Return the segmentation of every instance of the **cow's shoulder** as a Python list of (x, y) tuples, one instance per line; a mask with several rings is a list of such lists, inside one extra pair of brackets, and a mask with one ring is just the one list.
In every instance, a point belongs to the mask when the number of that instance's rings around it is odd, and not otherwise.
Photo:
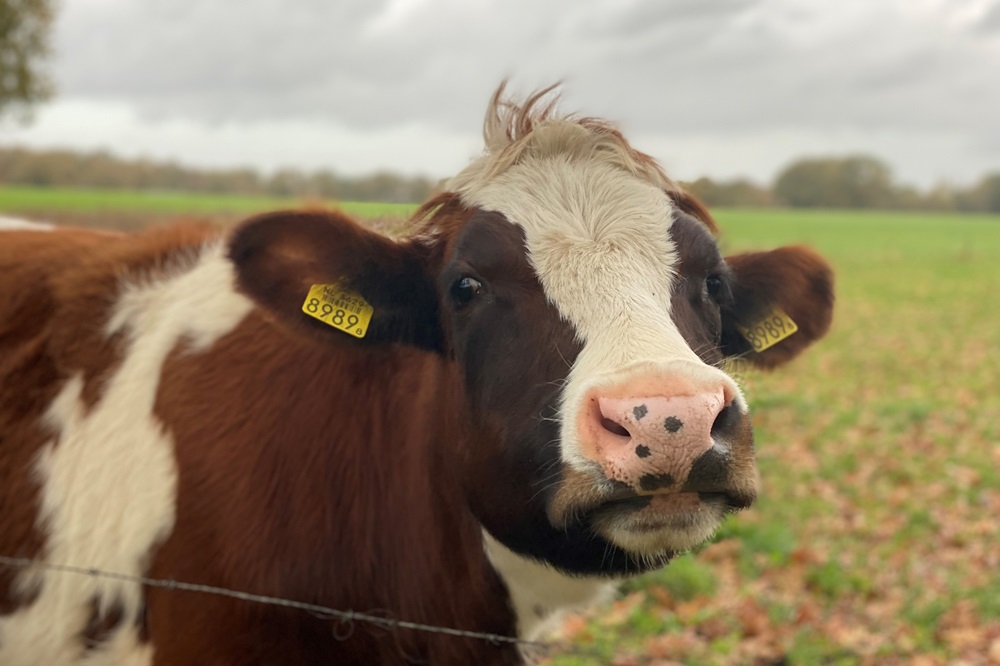
[[(11, 509), (0, 511), (0, 551), (58, 563), (82, 563), (100, 569), (141, 576), (149, 552), (173, 527), (177, 470), (171, 435), (162, 428), (153, 411), (163, 359), (178, 345), (202, 341), (240, 320), (250, 302), (234, 294), (225, 251), (216, 231), (200, 225), (178, 225), (133, 235), (105, 234), (74, 230), (46, 234), (11, 232), (1, 260), (27, 282), (22, 286), (2, 278), (0, 301), (19, 321), (2, 323), (0, 343), (0, 504)], [(0, 663), (12, 655), (30, 655), (34, 663), (69, 663), (81, 644), (97, 640), (92, 629), (110, 623), (99, 663), (148, 663), (148, 649), (135, 641), (144, 603), (140, 590), (117, 581), (31, 572), (0, 577)], [(36, 628), (60, 626), (61, 640), (41, 639)], [(220, 298), (224, 305), (237, 300), (238, 312), (217, 313)], [(126, 512), (108, 512), (106, 507), (137, 507)]]

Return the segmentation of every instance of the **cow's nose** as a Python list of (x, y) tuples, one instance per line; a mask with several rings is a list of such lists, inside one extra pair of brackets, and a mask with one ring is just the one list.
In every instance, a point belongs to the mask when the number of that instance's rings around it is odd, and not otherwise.
[(640, 492), (653, 492), (680, 487), (686, 480), (695, 460), (711, 449), (717, 442), (725, 440), (728, 432), (739, 424), (739, 410), (731, 399), (727, 401), (726, 391), (721, 386), (716, 389), (687, 395), (615, 398), (596, 395), (597, 409), (591, 411), (591, 418), (600, 421), (587, 429), (592, 440), (587, 447), (609, 477), (623, 482)]

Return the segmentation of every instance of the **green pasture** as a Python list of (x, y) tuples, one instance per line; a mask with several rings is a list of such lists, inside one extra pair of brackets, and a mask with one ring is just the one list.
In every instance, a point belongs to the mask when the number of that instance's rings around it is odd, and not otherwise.
[[(0, 212), (23, 214), (58, 213), (92, 214), (101, 212), (132, 213), (139, 215), (182, 215), (249, 214), (258, 212), (300, 206), (304, 201), (290, 197), (249, 196), (226, 194), (210, 194), (162, 191), (139, 191), (11, 186), (0, 186)], [(321, 202), (342, 208), (347, 212), (366, 217), (406, 216), (416, 207), (411, 204), (352, 202)]]
[[(676, 560), (665, 569), (626, 584), (618, 601), (584, 616), (567, 617), (551, 638), (584, 648), (589, 654), (563, 653), (546, 661), (554, 666), (601, 664), (628, 666), (676, 664), (977, 664), (1000, 663), (1000, 221), (998, 217), (831, 211), (718, 210), (725, 251), (737, 252), (805, 242), (823, 253), (836, 268), (838, 301), (831, 334), (793, 364), (769, 374), (743, 369), (737, 371), (754, 412), (761, 477), (760, 498), (755, 507), (728, 520), (714, 542)], [(136, 213), (232, 210), (251, 212), (297, 203), (285, 200), (159, 194), (74, 192), (0, 188), (0, 213), (114, 205)], [(344, 203), (349, 211), (369, 218), (404, 213), (413, 208)]]

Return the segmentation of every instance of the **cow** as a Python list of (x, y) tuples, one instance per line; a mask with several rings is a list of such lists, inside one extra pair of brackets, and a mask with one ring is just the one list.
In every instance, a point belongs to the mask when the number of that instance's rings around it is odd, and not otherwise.
[[(289, 607), (135, 583), (138, 577), (210, 586), (450, 629), (524, 639), (537, 637), (563, 610), (604, 599), (621, 579), (665, 566), (674, 556), (709, 539), (726, 516), (755, 502), (757, 475), (748, 403), (727, 370), (731, 359), (762, 368), (781, 366), (826, 333), (833, 314), (833, 279), (830, 265), (806, 247), (721, 256), (711, 215), (607, 121), (559, 113), (549, 89), (515, 102), (500, 87), (490, 101), (484, 128), (485, 150), (417, 211), (407, 232), (395, 238), (377, 233), (340, 212), (312, 209), (266, 212), (226, 230), (181, 223), (132, 234), (17, 230), (0, 232), (0, 554), (33, 564), (0, 568), (0, 664), (521, 664), (522, 646), (473, 636), (342, 620)], [(117, 578), (67, 573), (60, 566), (116, 573)]]

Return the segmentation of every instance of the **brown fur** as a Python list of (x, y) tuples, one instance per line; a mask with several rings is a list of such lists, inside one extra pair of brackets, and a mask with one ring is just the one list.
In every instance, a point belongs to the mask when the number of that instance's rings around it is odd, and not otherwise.
[[(56, 284), (62, 271), (75, 269), (87, 254), (97, 250), (106, 239), (105, 235), (81, 231), (59, 233), (4, 231), (0, 245), (0, 372), (0, 484), (5, 498), (0, 503), (0, 553), (10, 556), (37, 558), (43, 553), (44, 535), (35, 527), (40, 508), (40, 493), (33, 470), (38, 452), (51, 437), (41, 422), (45, 411), (71, 371), (53, 350), (52, 337), (58, 335), (62, 305)], [(0, 614), (10, 613), (33, 599), (33, 594), (15, 594), (12, 585), (17, 572), (0, 566)]]
[[(373, 612), (445, 626), (512, 634), (511, 618), (496, 602), (505, 592), (482, 552), (480, 528), (458, 498), (461, 488), (444, 449), (429, 457), (433, 442), (458, 441), (453, 420), (436, 418), (435, 404), (460, 404), (461, 395), (447, 395), (449, 366), (439, 356), (402, 346), (388, 352), (335, 347), (296, 338), (257, 315), (207, 353), (191, 355), (179, 347), (165, 364), (156, 411), (176, 439), (179, 475), (177, 527), (153, 558), (151, 574)], [(39, 506), (32, 465), (48, 435), (40, 426), (42, 414), (69, 375), (84, 372), (91, 401), (99, 399), (101, 382), (120, 362), (117, 340), (102, 334), (120, 277), (159, 273), (193, 253), (188, 250), (207, 239), (207, 230), (175, 226), (125, 240), (82, 232), (6, 236), (0, 261), (8, 275), (32, 289), (3, 289), (0, 369), (4, 380), (0, 384), (0, 478), (6, 499), (0, 517), (0, 553), (39, 558), (45, 538), (35, 527)], [(335, 640), (328, 621), (295, 612), (275, 612), (243, 603), (155, 590), (150, 594), (145, 630), (157, 644), (156, 663), (330, 663), (319, 655), (337, 651), (343, 663), (395, 663), (414, 659), (442, 663), (517, 663), (513, 649), (498, 649), (481, 641), (358, 625), (351, 640)], [(0, 567), (0, 610), (6, 613), (33, 599), (12, 594), (13, 571)], [(80, 638), (92, 646), (119, 626), (119, 618), (95, 616)], [(405, 507), (408, 519), (389, 532), (380, 527), (384, 518)], [(358, 485), (377, 459), (385, 478)], [(441, 579), (443, 562), (449, 562), (448, 584)], [(220, 395), (232, 408), (218, 410)], [(248, 373), (265, 380), (247, 383)], [(275, 404), (275, 394), (292, 398)], [(26, 254), (43, 261), (21, 261)]]
[[(316, 340), (298, 344), (255, 315), (207, 354), (185, 355), (181, 349), (167, 362), (156, 410), (176, 440), (179, 469), (177, 528), (154, 558), (153, 575), (246, 589), (259, 593), (363, 611), (387, 609), (392, 617), (509, 634), (513, 628), (497, 614), (496, 598), (504, 593), (482, 552), (478, 525), (463, 507), (446, 448), (428, 456), (436, 442), (456, 441), (454, 420), (440, 420), (438, 405), (460, 402), (460, 396), (448, 395), (447, 366), (437, 355), (402, 347), (383, 352), (332, 348)], [(396, 663), (404, 654), (436, 663), (474, 663), (486, 658), (482, 643), (402, 631), (389, 638), (384, 631), (358, 624), (353, 638), (336, 644), (327, 621), (297, 612), (273, 611), (226, 599), (192, 599), (166, 591), (153, 591), (149, 600), (150, 631), (157, 641), (157, 663), (322, 663), (318, 655), (339, 649), (340, 663)], [(217, 396), (226, 396), (227, 410), (217, 409)], [(263, 381), (246, 382), (249, 372)], [(406, 515), (407, 520), (391, 521), (395, 514)], [(448, 562), (447, 583), (441, 576)]]
[(827, 333), (832, 322), (834, 302), (834, 282), (833, 271), (823, 258), (807, 247), (795, 246), (768, 251), (727, 256), (726, 261), (737, 277), (736, 301), (739, 305), (733, 319), (748, 326), (755, 321), (758, 315), (773, 306), (783, 309), (798, 326), (798, 331), (780, 343), (759, 353), (755, 352), (737, 331), (730, 330), (725, 335), (724, 344), (729, 344), (728, 353), (740, 356), (757, 367), (772, 369), (790, 361)]
[[(183, 247), (205, 238), (208, 230), (181, 225), (133, 237), (96, 231), (71, 229), (54, 232), (15, 231), (3, 233), (0, 249), (0, 446), (0, 485), (5, 495), (18, 500), (0, 502), (0, 554), (36, 559), (44, 550), (44, 537), (36, 526), (40, 498), (34, 468), (41, 447), (53, 437), (43, 425), (43, 415), (68, 378), (79, 373), (84, 377), (83, 401), (90, 407), (100, 398), (104, 379), (119, 365), (121, 351), (118, 336), (108, 337), (102, 332), (121, 277), (155, 271), (171, 247)], [(0, 614), (8, 613), (31, 600), (31, 596), (17, 595), (10, 588), (17, 572), (0, 567)]]

